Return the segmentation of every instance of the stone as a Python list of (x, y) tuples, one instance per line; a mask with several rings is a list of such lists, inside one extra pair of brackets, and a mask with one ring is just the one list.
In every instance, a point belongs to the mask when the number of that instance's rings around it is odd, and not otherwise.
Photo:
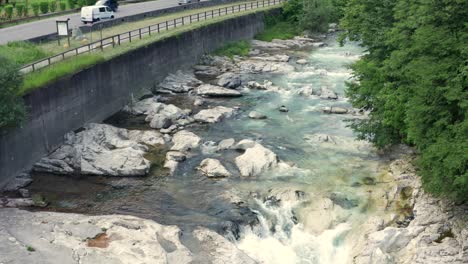
[(248, 118), (255, 119), (266, 119), (267, 117), (267, 116), (261, 113), (255, 111), (251, 111), (248, 116), (250, 117)]
[(197, 169), (201, 171), (204, 175), (210, 178), (230, 177), (231, 173), (222, 165), (220, 161), (216, 159), (208, 158), (209, 159), (204, 159), (200, 164)]
[(205, 103), (203, 99), (199, 98), (197, 98), (198, 99), (195, 99), (193, 104), (195, 105), (193, 106), (201, 106)]
[(285, 62), (281, 62), (266, 60), (265, 59), (261, 60), (251, 59), (239, 61), (238, 65), (241, 73), (250, 73), (254, 74), (261, 73), (273, 73), (271, 72), (279, 73), (283, 73), (294, 72), (294, 66), (289, 64)]
[(228, 72), (218, 76), (218, 79), (217, 84), (222, 87), (233, 89), (237, 88), (237, 87), (241, 86), (242, 83), (240, 75), (235, 73), (229, 72)]
[(322, 112), (329, 114), (345, 114), (349, 112), (349, 110), (345, 108), (341, 107), (323, 107), (322, 110)]
[(242, 177), (247, 177), (256, 176), (260, 174), (268, 169), (273, 167), (277, 165), (278, 159), (275, 153), (268, 149), (264, 147), (260, 144), (256, 143), (254, 146), (246, 149), (245, 153), (239, 156), (234, 160), (240, 172)]
[(160, 129), (160, 133), (166, 134), (170, 134), (174, 132), (178, 129), (177, 125), (172, 125), (169, 127), (164, 129)]
[(279, 111), (282, 112), (289, 112), (289, 110), (286, 106), (282, 105), (281, 107), (280, 105)]
[(159, 129), (163, 128), (167, 128), (171, 126), (172, 125), (172, 121), (171, 118), (163, 114), (155, 114), (152, 119), (149, 125), (153, 128)]
[(179, 151), (168, 151), (166, 154), (166, 160), (170, 160), (178, 162), (181, 162), (185, 161), (187, 156), (183, 153)]
[(252, 60), (264, 61), (271, 62), (287, 62), (290, 60), (290, 56), (286, 55), (283, 54), (283, 55), (278, 54), (270, 56), (264, 54), (264, 56), (258, 56), (249, 58)]
[(230, 138), (228, 139), (221, 140), (218, 144), (217, 149), (219, 151), (230, 149), (233, 148), (234, 144), (235, 144), (235, 140), (232, 138)]
[(205, 78), (210, 79), (217, 77), (220, 73), (220, 69), (219, 71), (218, 68), (211, 66), (201, 65), (197, 65), (193, 67), (195, 72), (193, 73), (197, 76), (201, 78)]
[(172, 139), (173, 145), (171, 148), (171, 150), (181, 151), (182, 152), (197, 148), (201, 142), (201, 138), (199, 137), (195, 134), (191, 132), (184, 130), (180, 131), (179, 131), (173, 135)]
[(283, 44), (271, 42), (262, 41), (258, 40), (252, 40), (251, 43), (252, 47), (258, 49), (270, 49), (274, 50), (287, 49), (288, 47), (288, 46)]
[(331, 99), (335, 100), (338, 99), (338, 98), (337, 94), (333, 91), (329, 89), (325, 86), (322, 86), (319, 94), (316, 95), (318, 95), (323, 99)]
[(73, 174), (78, 173), (86, 175), (125, 176), (139, 176), (148, 174), (150, 166), (150, 162), (143, 157), (148, 149), (148, 145), (165, 143), (157, 131), (135, 132), (103, 124), (96, 124), (92, 123), (85, 126), (83, 131), (76, 133), (68, 133), (65, 143), (47, 157), (43, 158), (34, 165), (33, 169), (36, 171), (60, 174)]
[(159, 84), (158, 90), (159, 92), (164, 91), (172, 92), (177, 93), (184, 93), (190, 91), (203, 83), (200, 80), (196, 79), (194, 75), (190, 73), (185, 73), (179, 70), (174, 74), (169, 74), (163, 81), (163, 82)]
[(28, 185), (32, 183), (33, 180), (29, 173), (23, 172), (13, 178), (9, 180), (5, 186), (3, 186), (3, 190), (6, 191), (15, 191), (21, 188), (27, 187)]
[(308, 63), (307, 60), (303, 59), (300, 59), (295, 62), (300, 65), (304, 65)]
[(229, 89), (222, 87), (208, 84), (204, 84), (204, 85), (199, 86), (197, 90), (197, 94), (200, 96), (209, 97), (239, 97), (243, 95), (239, 92), (235, 90)]
[(248, 139), (243, 139), (236, 144), (235, 149), (240, 150), (246, 150), (246, 149), (254, 147), (257, 143), (255, 141)]
[(232, 116), (234, 112), (234, 110), (235, 109), (226, 107), (220, 106), (215, 106), (217, 107), (202, 110), (195, 115), (194, 118), (197, 121), (205, 123), (214, 123), (219, 122), (225, 118), (228, 118)]
[(312, 87), (313, 86), (307, 85), (297, 90), (297, 92), (299, 95), (306, 96), (306, 97), (310, 96), (314, 94), (314, 91)]

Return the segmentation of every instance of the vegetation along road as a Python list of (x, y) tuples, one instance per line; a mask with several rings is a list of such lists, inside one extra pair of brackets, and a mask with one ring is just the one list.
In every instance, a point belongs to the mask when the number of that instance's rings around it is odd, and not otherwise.
[[(70, 27), (73, 28), (82, 25), (79, 12), (74, 14), (70, 14), (59, 17), (54, 17), (38, 21), (0, 29), (0, 44), (5, 44), (11, 41), (16, 41), (25, 40), (50, 34), (56, 32), (56, 28), (55, 21), (70, 18)], [(177, 6), (178, 2), (175, 0), (158, 0), (156, 1), (145, 2), (125, 5), (120, 6), (118, 11), (115, 17), (120, 18), (154, 10)], [(205, 1), (207, 0), (200, 0)]]

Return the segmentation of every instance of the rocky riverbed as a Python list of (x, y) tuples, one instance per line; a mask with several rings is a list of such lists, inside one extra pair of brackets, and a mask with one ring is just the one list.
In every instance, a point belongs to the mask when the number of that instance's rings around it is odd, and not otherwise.
[[(468, 263), (467, 207), (431, 197), (423, 192), (417, 173), (411, 163), (414, 157), (411, 149), (401, 146), (382, 154), (367, 142), (355, 140), (346, 120), (366, 118), (367, 112), (351, 108), (344, 95), (344, 82), (352, 78), (347, 66), (364, 52), (354, 43), (339, 48), (332, 33), (328, 36), (298, 37), (291, 40), (252, 41), (252, 49), (247, 57), (204, 56), (193, 69), (180, 71), (170, 75), (152, 91), (101, 124), (88, 124), (80, 130), (68, 134), (63, 145), (35, 165), (30, 173), (21, 175), (12, 181), (1, 202), (0, 245), (0, 263), (453, 263)], [(29, 211), (8, 207), (23, 207)]]

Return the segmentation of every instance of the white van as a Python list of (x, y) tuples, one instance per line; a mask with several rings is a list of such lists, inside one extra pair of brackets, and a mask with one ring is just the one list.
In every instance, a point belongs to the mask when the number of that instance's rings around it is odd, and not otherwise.
[(107, 19), (113, 19), (114, 17), (114, 13), (109, 7), (105, 6), (87, 6), (81, 8), (81, 20), (84, 24), (91, 23), (102, 20)]

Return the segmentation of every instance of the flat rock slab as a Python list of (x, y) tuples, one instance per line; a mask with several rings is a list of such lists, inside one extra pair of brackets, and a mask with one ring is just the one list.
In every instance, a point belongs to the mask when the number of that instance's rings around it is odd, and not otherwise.
[(234, 110), (235, 109), (226, 107), (220, 106), (215, 106), (217, 107), (202, 110), (193, 117), (197, 121), (205, 123), (215, 123), (220, 121), (224, 119), (224, 118), (228, 118), (232, 116), (234, 112)]
[(243, 95), (239, 92), (235, 90), (229, 89), (223, 87), (207, 84), (206, 84), (199, 86), (197, 89), (197, 94), (201, 96), (208, 97), (239, 97)]

